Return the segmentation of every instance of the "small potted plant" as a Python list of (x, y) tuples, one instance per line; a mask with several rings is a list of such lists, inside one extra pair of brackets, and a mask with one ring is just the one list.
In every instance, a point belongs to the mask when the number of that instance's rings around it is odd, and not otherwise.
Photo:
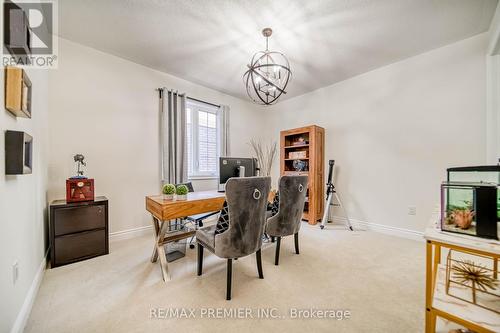
[(177, 200), (187, 200), (188, 189), (186, 185), (178, 185), (176, 189)]
[(165, 184), (163, 187), (162, 191), (164, 195), (164, 199), (168, 200), (172, 200), (176, 191), (176, 187), (172, 184)]

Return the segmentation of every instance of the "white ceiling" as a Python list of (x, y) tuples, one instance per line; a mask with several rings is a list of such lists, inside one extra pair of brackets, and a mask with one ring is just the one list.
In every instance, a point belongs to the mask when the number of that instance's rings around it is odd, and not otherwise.
[(268, 26), (274, 30), (269, 49), (283, 52), (289, 59), (293, 75), (286, 98), (296, 96), (423, 52), (487, 31), (498, 0), (254, 0), (65, 0), (59, 2), (59, 34), (63, 37), (238, 97), (246, 98), (242, 77), (253, 53), (265, 48), (265, 40), (261, 34), (261, 29)]

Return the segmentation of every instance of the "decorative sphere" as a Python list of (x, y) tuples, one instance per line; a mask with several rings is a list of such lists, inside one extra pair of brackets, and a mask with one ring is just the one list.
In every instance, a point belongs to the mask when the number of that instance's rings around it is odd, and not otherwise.
[(254, 55), (243, 78), (248, 96), (256, 103), (263, 105), (270, 105), (275, 103), (282, 94), (286, 94), (286, 88), (291, 78), (290, 66), (288, 60), (282, 53), (269, 51), (260, 51)]

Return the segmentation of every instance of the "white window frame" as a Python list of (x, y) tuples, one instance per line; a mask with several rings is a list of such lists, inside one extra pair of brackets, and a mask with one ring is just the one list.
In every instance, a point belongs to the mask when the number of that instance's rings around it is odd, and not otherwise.
[(218, 168), (212, 172), (205, 172), (199, 171), (199, 161), (197, 158), (199, 151), (199, 140), (198, 136), (199, 132), (199, 119), (198, 112), (207, 112), (215, 115), (216, 119), (216, 156), (217, 162), (220, 155), (221, 147), (221, 139), (219, 133), (220, 132), (218, 116), (219, 107), (210, 104), (197, 101), (191, 99), (187, 99), (186, 104), (186, 112), (191, 112), (190, 118), (191, 120), (191, 143), (192, 147), (187, 146), (186, 149), (191, 149), (191, 161), (192, 165), (188, 168), (188, 180), (199, 179), (214, 179), (218, 178)]

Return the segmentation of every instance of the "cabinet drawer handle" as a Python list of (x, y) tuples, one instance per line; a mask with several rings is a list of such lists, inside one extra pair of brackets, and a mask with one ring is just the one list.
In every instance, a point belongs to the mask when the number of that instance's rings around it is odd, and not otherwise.
[(103, 228), (97, 228), (93, 229), (84, 231), (77, 232), (69, 234), (67, 234), (56, 236), (56, 238), (67, 238), (76, 237), (87, 234), (92, 233), (97, 231), (106, 230)]

